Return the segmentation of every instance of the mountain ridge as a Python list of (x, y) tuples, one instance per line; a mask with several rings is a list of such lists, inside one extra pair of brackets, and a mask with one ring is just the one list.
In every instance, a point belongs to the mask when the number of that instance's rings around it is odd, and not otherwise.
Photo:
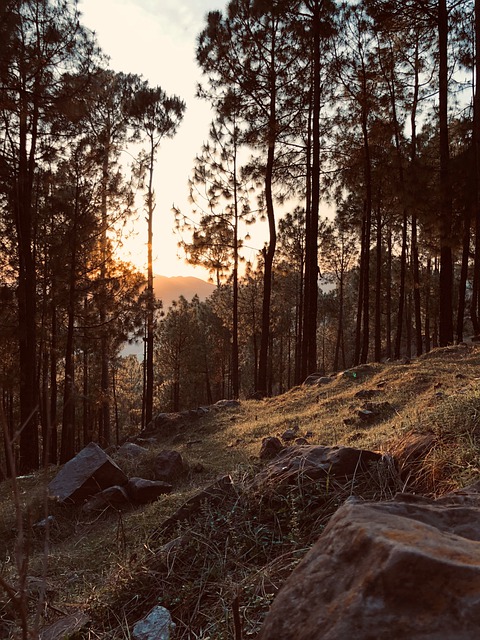
[(194, 276), (166, 276), (155, 274), (153, 284), (155, 296), (163, 302), (165, 307), (171, 306), (172, 302), (182, 296), (190, 302), (196, 294), (202, 301), (212, 294), (215, 288), (213, 284)]

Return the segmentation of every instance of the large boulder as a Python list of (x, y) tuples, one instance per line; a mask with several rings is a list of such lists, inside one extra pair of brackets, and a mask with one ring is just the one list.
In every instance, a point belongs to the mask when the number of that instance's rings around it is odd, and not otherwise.
[(102, 490), (115, 485), (123, 486), (129, 481), (125, 474), (110, 456), (108, 456), (98, 444), (92, 442), (83, 449), (73, 458), (67, 462), (55, 477), (48, 485), (48, 495), (62, 502), (70, 501), (77, 502)]
[(394, 501), (382, 503), (360, 503), (350, 500), (336, 512), (323, 534), (281, 589), (267, 615), (258, 640), (277, 640), (281, 638), (294, 638), (298, 640), (336, 640), (351, 638), (358, 640), (448, 640), (472, 640), (478, 637), (480, 622), (480, 495), (469, 490), (436, 501), (400, 494)]
[(300, 479), (315, 480), (329, 476), (342, 480), (348, 479), (358, 472), (366, 470), (371, 463), (378, 462), (382, 458), (381, 454), (367, 450), (345, 447), (329, 447), (313, 445), (293, 445), (284, 449), (255, 477), (254, 485), (260, 488), (274, 487), (285, 484), (295, 483)]

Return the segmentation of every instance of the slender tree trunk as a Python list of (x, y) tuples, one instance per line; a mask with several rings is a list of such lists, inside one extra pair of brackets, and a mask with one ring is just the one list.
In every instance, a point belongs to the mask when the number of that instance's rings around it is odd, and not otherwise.
[(149, 174), (149, 179), (147, 195), (147, 207), (148, 225), (147, 248), (148, 259), (147, 272), (147, 320), (146, 343), (146, 366), (145, 371), (146, 375), (145, 394), (145, 423), (149, 425), (153, 416), (154, 360), (153, 356), (154, 342), (154, 301), (153, 278), (153, 222), (154, 204), (153, 181), (154, 159), (154, 142), (151, 135), (150, 143)]
[(240, 391), (239, 372), (239, 356), (238, 333), (238, 264), (239, 260), (238, 249), (238, 229), (239, 213), (238, 200), (237, 177), (237, 151), (235, 121), (234, 124), (234, 154), (233, 163), (234, 199), (234, 236), (233, 240), (234, 244), (233, 249), (234, 264), (233, 269), (233, 298), (232, 321), (232, 363), (231, 367), (232, 373), (232, 392), (235, 399), (239, 398)]
[(440, 238), (439, 322), (439, 345), (444, 346), (453, 343), (453, 266), (452, 243), (452, 200), (450, 168), (448, 120), (448, 13), (446, 0), (439, 0), (438, 7), (438, 24), (439, 46), (439, 116), (440, 138), (440, 189), (441, 195)]
[(389, 227), (387, 237), (387, 263), (386, 286), (386, 356), (389, 360), (392, 356), (392, 343), (391, 339), (392, 333), (392, 233)]
[(361, 245), (359, 267), (359, 283), (357, 307), (357, 312), (355, 336), (354, 365), (358, 365), (360, 362), (362, 325), (362, 315), (364, 307), (363, 297), (364, 299), (364, 289), (365, 279), (364, 275), (365, 261), (365, 254), (366, 250), (365, 246), (366, 240), (365, 241), (366, 231), (366, 221), (364, 216), (362, 221), (361, 234)]
[(334, 356), (333, 370), (338, 372), (339, 366), (339, 362), (340, 350), (343, 339), (344, 306), (344, 276), (343, 265), (342, 265), (340, 274), (339, 279), (339, 307), (338, 320), (337, 333)]
[(400, 261), (400, 280), (398, 306), (397, 321), (397, 326), (395, 342), (395, 351), (394, 355), (395, 359), (399, 359), (401, 354), (402, 331), (404, 318), (406, 280), (407, 262), (407, 228), (408, 224), (407, 211), (404, 209), (402, 224), (402, 245)]
[(478, 312), (480, 284), (480, 0), (475, 0), (475, 82), (474, 105), (473, 134), (473, 140), (475, 163), (475, 247), (474, 262), (472, 294), (470, 306), (470, 315), (473, 327), (474, 336), (480, 336), (480, 322)]
[(53, 278), (51, 289), (51, 325), (50, 348), (50, 361), (49, 365), (50, 375), (50, 401), (48, 425), (49, 433), (47, 437), (48, 447), (48, 463), (57, 464), (58, 449), (57, 434), (57, 398), (58, 394), (57, 381), (57, 332), (56, 295), (56, 282)]
[[(413, 286), (415, 329), (416, 355), (419, 356), (423, 353), (421, 308), (421, 295), (420, 278), (417, 225), (417, 216), (413, 211), (411, 221), (411, 245)], [(420, 67), (418, 50), (419, 46), (419, 35), (417, 32), (417, 38), (415, 50), (415, 72), (414, 91), (410, 121), (411, 125), (411, 161), (413, 174), (415, 174), (417, 155), (417, 147), (416, 118), (418, 103), (420, 81), (419, 76), (419, 67)]]
[(305, 201), (305, 256), (303, 265), (304, 269), (303, 282), (303, 310), (301, 336), (300, 369), (299, 384), (308, 377), (308, 364), (309, 342), (310, 335), (309, 326), (311, 311), (310, 303), (311, 283), (312, 275), (311, 271), (312, 263), (310, 259), (311, 244), (310, 239), (312, 235), (312, 137), (312, 101), (312, 88), (309, 93), (309, 105), (307, 127), (306, 160), (306, 178)]
[(269, 241), (267, 249), (264, 252), (264, 280), (262, 314), (262, 328), (259, 358), (258, 381), (258, 386), (257, 391), (263, 394), (267, 394), (268, 354), (268, 350), (270, 339), (270, 315), (273, 259), (276, 247), (276, 231), (272, 189), (274, 154), (274, 141), (271, 140), (268, 151), (265, 181), (265, 192), (269, 233)]
[(368, 124), (368, 114), (369, 116), (368, 103), (369, 97), (367, 93), (366, 79), (367, 73), (365, 66), (363, 64), (362, 73), (362, 130), (364, 150), (365, 210), (365, 237), (364, 264), (363, 275), (364, 279), (363, 296), (363, 327), (362, 342), (360, 358), (360, 363), (366, 363), (368, 358), (370, 330), (370, 244), (372, 213), (372, 184), (371, 161)]
[(316, 337), (317, 327), (318, 297), (318, 240), (319, 218), (320, 184), (320, 112), (321, 108), (320, 49), (320, 0), (314, 0), (312, 20), (313, 42), (313, 100), (312, 123), (312, 163), (310, 225), (310, 234), (306, 238), (306, 264), (308, 261), (310, 278), (308, 284), (308, 291), (309, 305), (307, 321), (305, 324), (306, 332), (303, 337), (307, 344), (306, 375), (315, 372), (317, 368), (317, 341)]
[(79, 194), (77, 181), (75, 196), (74, 218), (71, 230), (68, 307), (67, 316), (67, 335), (65, 351), (63, 409), (61, 442), (60, 463), (63, 464), (75, 456), (75, 418), (74, 375), (74, 334), (76, 293), (77, 251), (78, 203)]
[(99, 413), (99, 439), (101, 447), (107, 447), (110, 443), (110, 400), (109, 395), (110, 387), (109, 364), (109, 346), (107, 322), (107, 311), (106, 307), (107, 287), (106, 279), (107, 275), (107, 196), (109, 172), (110, 144), (110, 133), (107, 129), (105, 136), (105, 147), (103, 154), (101, 197), (102, 232), (101, 239), (101, 268), (100, 273), (102, 290), (99, 316), (101, 327), (100, 350), (101, 372), (100, 387), (101, 395)]
[(382, 325), (381, 318), (382, 271), (382, 226), (380, 205), (377, 206), (376, 226), (376, 268), (375, 303), (375, 353), (374, 358), (377, 363), (381, 360)]
[(431, 259), (430, 257), (427, 258), (426, 275), (426, 282), (425, 305), (425, 352), (428, 353), (431, 348), (431, 339), (430, 316), (430, 310), (431, 288)]
[(457, 342), (463, 342), (464, 319), (466, 303), (465, 305), (466, 288), (468, 276), (468, 270), (470, 251), (470, 220), (471, 218), (469, 209), (467, 208), (464, 215), (464, 224), (463, 243), (461, 271), (458, 296), (457, 323), (456, 331), (457, 337)]

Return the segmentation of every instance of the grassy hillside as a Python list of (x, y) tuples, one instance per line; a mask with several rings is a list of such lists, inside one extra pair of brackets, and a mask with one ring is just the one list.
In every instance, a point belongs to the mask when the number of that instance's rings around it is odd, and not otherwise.
[[(48, 512), (56, 518), (50, 529), (45, 603), (41, 607), (42, 625), (79, 610), (89, 615), (90, 625), (75, 638), (129, 638), (128, 629), (156, 603), (169, 608), (177, 625), (173, 638), (231, 639), (242, 624), (242, 638), (254, 638), (264, 616), (282, 582), (321, 533), (333, 511), (351, 494), (368, 499), (387, 499), (399, 490), (439, 495), (477, 480), (480, 472), (480, 348), (462, 345), (438, 350), (407, 363), (377, 364), (332, 376), (331, 381), (319, 386), (301, 386), (279, 397), (241, 403), (239, 407), (212, 412), (194, 423), (185, 422), (178, 430), (165, 437), (159, 434), (147, 457), (140, 462), (120, 462), (127, 474), (152, 478), (155, 453), (164, 448), (179, 450), (189, 465), (189, 474), (176, 486), (174, 492), (147, 506), (85, 514), (78, 508), (44, 503), (45, 483), (57, 473), (55, 469), (18, 481), (24, 527), (29, 543), (18, 541), (19, 526), (9, 481), (0, 485), (0, 540), (1, 576), (9, 585), (18, 586), (14, 557), (28, 548), (28, 617), (31, 628), (43, 578), (45, 534), (31, 526)], [(264, 465), (258, 457), (263, 437), (281, 434), (290, 427), (314, 445), (346, 445), (395, 454), (412, 433), (430, 434), (429, 447), (401, 479), (388, 456), (383, 474), (335, 486), (324, 482), (261, 493), (251, 480)], [(226, 473), (232, 476), (234, 489), (221, 504), (204, 503), (194, 517), (166, 530), (162, 525), (188, 498)], [(6, 596), (0, 595), (0, 637), (19, 637), (18, 612)]]

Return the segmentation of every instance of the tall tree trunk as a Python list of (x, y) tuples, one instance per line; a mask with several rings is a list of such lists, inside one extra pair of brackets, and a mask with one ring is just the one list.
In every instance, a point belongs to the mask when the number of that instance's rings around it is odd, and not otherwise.
[(107, 283), (106, 283), (107, 271), (107, 198), (109, 171), (110, 148), (110, 133), (107, 129), (105, 136), (105, 148), (103, 152), (102, 178), (101, 191), (101, 213), (102, 223), (101, 246), (101, 267), (100, 271), (101, 283), (101, 298), (99, 314), (101, 327), (100, 350), (101, 371), (100, 374), (100, 388), (101, 394), (99, 412), (99, 439), (101, 447), (107, 447), (110, 443), (110, 399), (109, 395), (110, 387), (109, 364), (109, 342), (108, 337), (106, 300), (107, 296)]
[(321, 108), (320, 49), (320, 0), (314, 0), (312, 20), (313, 43), (313, 75), (312, 148), (311, 204), (310, 211), (310, 234), (306, 238), (306, 261), (309, 265), (308, 297), (309, 301), (308, 310), (303, 338), (307, 343), (306, 376), (317, 370), (317, 341), (316, 337), (317, 327), (318, 295), (318, 239), (320, 188), (320, 112)]
[(365, 235), (364, 262), (363, 275), (364, 279), (363, 294), (363, 327), (362, 342), (360, 358), (360, 363), (366, 363), (368, 359), (370, 326), (370, 245), (372, 214), (372, 176), (368, 121), (369, 110), (368, 105), (369, 98), (366, 85), (367, 71), (363, 61), (362, 64), (362, 131), (364, 150), (364, 169), (365, 191), (364, 213), (365, 219)]
[(145, 423), (149, 425), (153, 416), (154, 360), (153, 356), (154, 340), (154, 300), (153, 277), (153, 220), (154, 204), (153, 181), (154, 159), (154, 143), (151, 135), (151, 145), (148, 172), (149, 170), (149, 178), (147, 196), (147, 220), (148, 224), (147, 247), (147, 313), (146, 348), (146, 363), (145, 372), (146, 376), (145, 389)]
[[(416, 355), (419, 356), (423, 353), (421, 310), (421, 299), (420, 276), (419, 261), (417, 225), (417, 215), (412, 211), (411, 224), (411, 250), (414, 306), (415, 328)], [(417, 148), (416, 117), (418, 104), (420, 80), (419, 77), (419, 35), (417, 31), (417, 37), (415, 51), (415, 61), (414, 65), (415, 71), (414, 90), (410, 120), (411, 126), (411, 157), (412, 173), (415, 174), (417, 155)]]
[(392, 232), (390, 227), (387, 234), (387, 262), (386, 285), (386, 357), (389, 359), (392, 355), (392, 343), (391, 339), (392, 333)]
[(425, 305), (425, 352), (428, 353), (431, 348), (431, 331), (430, 320), (431, 322), (430, 313), (431, 287), (431, 259), (429, 256), (427, 259), (426, 274), (426, 282)]
[(470, 314), (473, 327), (474, 336), (480, 336), (480, 321), (478, 313), (478, 308), (480, 300), (480, 188), (480, 0), (475, 0), (475, 83), (474, 106), (473, 133), (473, 140), (475, 163), (475, 247), (474, 262), (472, 294), (470, 306)]
[(364, 299), (364, 291), (365, 279), (364, 275), (365, 261), (365, 256), (366, 250), (365, 246), (366, 240), (365, 241), (366, 233), (366, 220), (364, 215), (362, 220), (361, 233), (361, 243), (359, 267), (359, 283), (358, 290), (357, 311), (355, 337), (354, 361), (354, 365), (360, 364), (362, 325), (362, 317), (364, 306), (363, 297)]
[(308, 375), (308, 366), (309, 340), (310, 334), (308, 326), (310, 321), (311, 312), (310, 303), (311, 283), (312, 275), (311, 270), (312, 264), (310, 257), (311, 246), (310, 239), (312, 235), (311, 225), (312, 221), (312, 125), (313, 100), (312, 95), (313, 89), (311, 88), (309, 94), (309, 104), (307, 126), (307, 140), (305, 152), (306, 156), (306, 174), (305, 197), (305, 255), (304, 262), (302, 298), (303, 306), (303, 314), (301, 318), (300, 345), (300, 373), (298, 384), (305, 380)]
[(239, 260), (238, 247), (238, 232), (239, 212), (238, 199), (237, 176), (237, 157), (236, 124), (234, 120), (234, 152), (233, 163), (234, 199), (234, 234), (233, 243), (234, 241), (233, 252), (234, 263), (233, 270), (233, 298), (232, 321), (232, 362), (231, 366), (232, 374), (232, 393), (234, 398), (238, 400), (240, 392), (239, 371), (239, 356), (238, 333), (238, 264)]
[(381, 340), (382, 336), (381, 307), (382, 279), (382, 231), (381, 210), (379, 204), (377, 208), (376, 225), (376, 251), (375, 304), (375, 323), (374, 358), (377, 363), (381, 360)]
[(457, 342), (463, 342), (464, 318), (466, 303), (465, 305), (466, 288), (468, 276), (468, 268), (470, 252), (470, 220), (471, 218), (468, 206), (464, 215), (464, 224), (463, 243), (461, 271), (458, 296), (457, 323), (456, 332), (457, 338)]
[(74, 376), (74, 337), (75, 315), (76, 291), (77, 255), (77, 232), (79, 192), (77, 181), (75, 196), (74, 217), (71, 231), (70, 252), (69, 287), (67, 315), (67, 335), (65, 351), (63, 409), (61, 442), (60, 463), (63, 464), (75, 456), (75, 417)]
[(440, 139), (440, 179), (441, 209), (439, 229), (440, 235), (440, 268), (439, 291), (439, 345), (444, 346), (453, 343), (453, 266), (452, 243), (452, 199), (450, 169), (448, 119), (448, 13), (446, 0), (439, 0), (438, 9), (439, 71), (439, 117)]
[[(18, 251), (19, 268), (17, 293), (18, 297), (18, 309), (20, 384), (20, 445), (19, 472), (23, 474), (39, 467), (38, 417), (39, 410), (38, 403), (36, 345), (36, 277), (33, 232), (32, 192), (33, 188), (38, 115), (38, 105), (34, 105), (30, 131), (27, 125), (27, 114), (30, 110), (30, 99), (26, 90), (22, 89), (20, 99), (19, 154), (18, 172), (16, 176), (13, 198)], [(27, 148), (28, 142), (30, 146), (29, 152)]]
[[(268, 356), (268, 350), (270, 339), (270, 315), (273, 261), (276, 247), (276, 231), (272, 189), (274, 156), (275, 151), (273, 138), (271, 138), (269, 144), (265, 177), (265, 192), (268, 224), (269, 228), (269, 241), (268, 246), (264, 251), (264, 273), (262, 315), (262, 325), (258, 373), (257, 390), (262, 394), (267, 394)], [(271, 136), (274, 135), (273, 125), (271, 125)]]
[(399, 359), (401, 354), (402, 331), (404, 319), (405, 298), (407, 262), (407, 230), (408, 222), (406, 208), (403, 213), (402, 228), (402, 245), (400, 261), (400, 280), (398, 306), (397, 321), (397, 327), (395, 341), (395, 350), (394, 355), (395, 359)]

